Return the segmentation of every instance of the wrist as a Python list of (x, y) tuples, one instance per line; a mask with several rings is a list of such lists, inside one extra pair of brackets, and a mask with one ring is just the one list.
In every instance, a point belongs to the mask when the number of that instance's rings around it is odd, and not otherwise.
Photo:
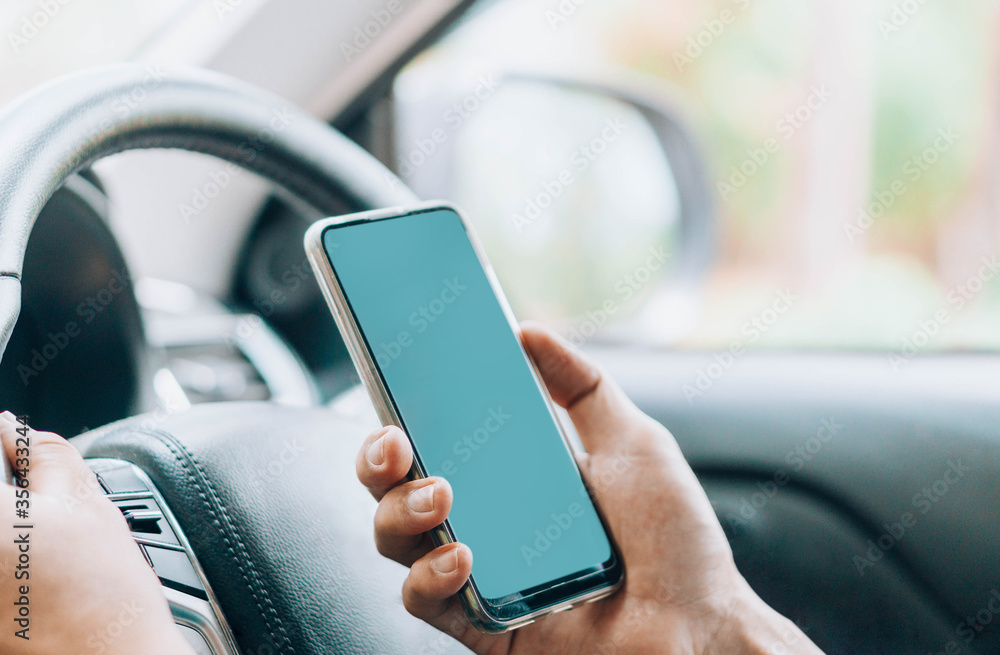
[(722, 612), (716, 627), (701, 649), (702, 655), (770, 655), (774, 653), (785, 653), (789, 655), (823, 655), (812, 642), (794, 623), (771, 608), (741, 579), (739, 589)]

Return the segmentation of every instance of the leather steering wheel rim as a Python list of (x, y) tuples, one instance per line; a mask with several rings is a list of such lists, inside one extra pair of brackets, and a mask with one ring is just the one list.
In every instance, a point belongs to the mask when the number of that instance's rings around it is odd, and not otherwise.
[[(197, 405), (183, 412), (134, 416), (77, 437), (85, 456), (133, 462), (147, 474), (178, 521), (208, 579), (242, 653), (320, 655), (332, 652), (404, 653), (426, 648), (445, 654), (469, 651), (406, 613), (398, 599), (405, 569), (379, 555), (371, 538), (372, 499), (353, 474), (353, 454), (365, 433), (378, 426), (375, 416), (351, 418), (325, 407), (296, 408), (246, 402)], [(416, 198), (390, 171), (338, 132), (279, 98), (217, 74), (200, 71), (150, 69), (136, 64), (90, 70), (47, 84), (0, 111), (0, 291), (0, 357), (20, 310), (20, 282), (26, 244), (36, 218), (50, 197), (71, 174), (104, 156), (131, 149), (174, 148), (216, 155), (277, 183), (326, 214), (346, 203), (359, 210), (412, 202)]]
[(49, 82), (5, 107), (0, 118), (0, 230), (0, 359), (19, 316), (22, 266), (30, 232), (44, 205), (69, 176), (102, 157), (132, 149), (171, 148), (210, 154), (243, 167), (282, 186), (323, 213), (329, 213), (339, 200), (361, 210), (414, 202), (416, 198), (399, 179), (372, 156), (325, 123), (311, 117), (283, 99), (223, 75), (201, 70), (122, 64), (88, 70)]

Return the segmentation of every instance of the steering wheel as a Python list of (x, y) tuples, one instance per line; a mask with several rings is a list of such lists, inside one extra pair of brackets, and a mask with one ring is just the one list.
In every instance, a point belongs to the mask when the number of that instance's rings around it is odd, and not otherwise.
[[(85, 456), (103, 459), (93, 467), (118, 482), (105, 484), (114, 499), (148, 500), (147, 515), (128, 510), (157, 526), (155, 511), (163, 511), (165, 532), (176, 532), (172, 553), (187, 553), (198, 576), (189, 584), (168, 589), (178, 622), (198, 629), (196, 616), (181, 617), (178, 591), (203, 585), (202, 596), (212, 606), (223, 629), (245, 654), (467, 652), (404, 612), (399, 591), (405, 571), (377, 554), (370, 534), (374, 503), (354, 477), (354, 449), (374, 426), (366, 420), (350, 419), (324, 408), (296, 409), (265, 403), (224, 403), (196, 406), (180, 414), (133, 417), (96, 430)], [(221, 75), (201, 71), (156, 69), (130, 64), (95, 69), (48, 83), (0, 112), (0, 283), (0, 358), (19, 315), (21, 274), (29, 233), (45, 203), (70, 175), (102, 157), (129, 149), (174, 148), (210, 154), (242, 166), (282, 186), (323, 213), (345, 201), (359, 211), (415, 201), (413, 193), (375, 159), (332, 128), (271, 95)], [(226, 655), (232, 644), (209, 640), (206, 652)]]

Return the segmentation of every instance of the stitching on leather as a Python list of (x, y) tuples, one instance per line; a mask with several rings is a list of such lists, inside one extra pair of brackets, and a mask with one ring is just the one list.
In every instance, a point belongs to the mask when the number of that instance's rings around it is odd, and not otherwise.
[[(212, 517), (223, 529), (223, 537), (227, 546), (227, 551), (239, 569), (271, 636), (277, 634), (267, 615), (271, 615), (277, 625), (277, 629), (288, 648), (287, 653), (295, 653), (291, 641), (273, 604), (266, 588), (261, 582), (260, 575), (249, 556), (245, 545), (235, 529), (225, 507), (220, 501), (212, 483), (190, 450), (172, 435), (160, 430), (141, 428), (123, 428), (121, 432), (139, 433), (154, 438), (167, 447), (181, 465), (187, 477), (197, 490), (199, 497)], [(244, 558), (242, 562), (234, 550), (227, 533), (231, 534)], [(192, 464), (205, 482), (204, 488), (189, 467), (188, 463)], [(206, 489), (218, 508), (225, 522), (221, 521), (206, 493)], [(254, 579), (252, 582), (243, 565), (244, 560), (249, 567)], [(259, 597), (264, 599), (267, 610), (260, 603)], [(116, 430), (107, 436), (120, 432)], [(185, 456), (178, 452), (179, 448)]]

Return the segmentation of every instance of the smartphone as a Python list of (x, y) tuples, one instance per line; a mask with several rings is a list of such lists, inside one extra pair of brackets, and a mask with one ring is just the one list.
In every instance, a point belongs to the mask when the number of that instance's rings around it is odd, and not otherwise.
[(436, 545), (462, 541), (473, 553), (472, 576), (460, 593), (470, 621), (483, 632), (500, 633), (531, 623), (538, 617), (610, 595), (624, 582), (624, 563), (586, 486), (552, 402), (521, 343), (519, 329), (483, 251), (464, 215), (453, 205), (437, 202), (326, 219), (313, 224), (305, 236), (307, 254), (357, 369), (383, 424), (400, 426), (413, 444), (414, 460), (410, 479), (441, 476), (452, 485), (454, 501), (448, 520), (431, 532)]

